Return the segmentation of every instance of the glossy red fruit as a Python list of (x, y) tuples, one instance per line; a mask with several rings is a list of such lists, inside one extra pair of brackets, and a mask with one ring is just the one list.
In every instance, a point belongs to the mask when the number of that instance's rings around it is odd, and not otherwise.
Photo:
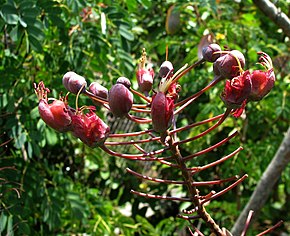
[(49, 94), (49, 89), (45, 88), (44, 83), (40, 82), (37, 87), (35, 84), (35, 91), (38, 97), (39, 101), (38, 107), (39, 113), (44, 122), (49, 126), (59, 132), (65, 132), (70, 130), (71, 128), (71, 122), (70, 109), (68, 105), (67, 104), (66, 99), (60, 100), (55, 99), (51, 102), (53, 103), (48, 103), (47, 94), (48, 92)]
[(202, 49), (202, 53), (203, 59), (209, 62), (215, 62), (221, 55), (220, 53), (216, 53), (220, 51), (221, 51), (221, 47), (217, 44), (211, 43), (213, 44), (211, 44), (207, 46)]
[(62, 81), (65, 88), (70, 92), (76, 94), (82, 89), (81, 93), (82, 92), (84, 92), (86, 88), (87, 84), (85, 78), (79, 75), (74, 72), (70, 71), (71, 72), (67, 72), (63, 77)]
[(220, 57), (214, 62), (213, 66), (213, 70), (216, 76), (219, 76), (223, 78), (231, 79), (239, 75), (244, 67), (245, 65), (245, 58), (243, 54), (240, 51), (236, 50), (232, 50)]
[(258, 101), (268, 94), (273, 87), (276, 79), (275, 80), (275, 75), (273, 70), (272, 61), (270, 57), (265, 53), (261, 52), (258, 54), (261, 54), (260, 61), (262, 62), (258, 63), (265, 67), (266, 71), (256, 70), (251, 73), (252, 90), (249, 96), (249, 100), (252, 101)]
[(225, 86), (225, 87), (221, 95), (221, 97), (224, 102), (228, 108), (235, 109), (241, 107), (245, 100), (247, 100), (251, 91), (251, 81), (250, 76), (251, 78), (249, 71), (245, 71), (242, 75), (236, 77), (231, 80), (227, 80)]
[(133, 104), (133, 95), (129, 89), (131, 85), (130, 80), (125, 77), (119, 77), (115, 85), (113, 85), (109, 92), (108, 99), (109, 104), (111, 112), (117, 117), (124, 117), (130, 111)]
[(78, 138), (84, 143), (90, 147), (95, 147), (100, 145), (104, 143), (109, 134), (110, 130), (110, 129), (105, 122), (94, 113), (95, 108), (91, 106), (89, 112), (85, 114), (82, 112), (76, 112), (76, 114), (72, 115), (72, 133), (74, 136)]
[(160, 132), (160, 133), (164, 132), (169, 128), (172, 123), (174, 107), (174, 102), (175, 98), (170, 96), (166, 96), (164, 92), (159, 92), (152, 96), (151, 112), (151, 116), (152, 120), (153, 128), (156, 132)]
[[(108, 98), (108, 89), (103, 86), (97, 82), (92, 82), (89, 87), (89, 91), (95, 95), (102, 98), (107, 100)], [(93, 103), (98, 106), (101, 106), (102, 104), (101, 102), (95, 101), (93, 99)]]
[(153, 83), (154, 76), (154, 72), (152, 68), (147, 69), (141, 68), (137, 70), (136, 75), (139, 88), (139, 90), (143, 93), (147, 93), (147, 94), (151, 91)]

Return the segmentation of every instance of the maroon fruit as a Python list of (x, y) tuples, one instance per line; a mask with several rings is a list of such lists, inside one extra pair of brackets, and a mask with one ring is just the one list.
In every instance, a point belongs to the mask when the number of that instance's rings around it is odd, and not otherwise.
[(227, 52), (223, 52), (227, 54), (220, 57), (215, 61), (213, 66), (213, 70), (216, 76), (219, 76), (223, 78), (231, 79), (239, 75), (242, 71), (245, 65), (245, 60), (244, 56), (240, 51), (236, 50), (234, 50)]
[(221, 47), (217, 44), (213, 44), (215, 43), (208, 45), (208, 46), (203, 48), (202, 51), (203, 59), (209, 62), (215, 62), (221, 55), (221, 54), (217, 52), (221, 51)]
[(249, 96), (249, 100), (252, 101), (258, 101), (268, 94), (273, 87), (275, 82), (275, 75), (273, 70), (272, 61), (270, 57), (265, 53), (261, 52), (262, 56), (261, 55), (260, 59), (262, 62), (260, 64), (265, 67), (266, 71), (256, 70), (251, 73), (252, 90)]
[(173, 116), (174, 102), (175, 98), (170, 96), (166, 96), (164, 92), (159, 92), (152, 97), (151, 113), (153, 128), (156, 132), (160, 132), (160, 133), (164, 132), (169, 128), (172, 123)]
[(224, 102), (228, 108), (235, 109), (241, 107), (244, 101), (248, 98), (251, 91), (251, 84), (250, 75), (249, 71), (245, 71), (242, 75), (236, 77), (231, 80), (227, 80), (225, 86), (225, 87), (221, 95), (221, 97)]
[(108, 99), (109, 104), (111, 112), (117, 117), (124, 117), (130, 111), (133, 104), (133, 95), (129, 89), (131, 85), (130, 81), (125, 77), (119, 77), (115, 85), (113, 85), (109, 92)]
[(78, 112), (75, 113), (77, 114), (72, 115), (72, 134), (83, 142), (90, 147), (95, 147), (101, 145), (105, 141), (109, 134), (110, 130), (106, 123), (94, 113), (95, 108), (94, 107), (90, 107), (88, 113)]
[(148, 94), (149, 91), (151, 91), (153, 83), (154, 73), (153, 69), (152, 68), (146, 69), (141, 68), (137, 70), (136, 75), (139, 88), (139, 90), (143, 93)]
[[(97, 82), (92, 82), (89, 87), (89, 91), (95, 95), (101, 98), (106, 99), (108, 98), (108, 89), (101, 85)], [(102, 105), (102, 103), (101, 102), (95, 101), (93, 99), (93, 103), (98, 106)]]
[(39, 113), (44, 122), (49, 126), (54, 129), (60, 132), (65, 132), (70, 130), (71, 128), (71, 123), (70, 108), (68, 107), (66, 99), (64, 98), (61, 100), (54, 99), (52, 103), (48, 103), (47, 95), (50, 91), (45, 86), (43, 82), (40, 82), (37, 87), (35, 84), (35, 91), (38, 97), (39, 101), (38, 107)]
[(62, 81), (65, 88), (70, 92), (76, 94), (81, 90), (81, 92), (84, 92), (87, 85), (85, 78), (79, 75), (74, 72), (70, 71), (71, 72), (67, 72), (63, 77)]

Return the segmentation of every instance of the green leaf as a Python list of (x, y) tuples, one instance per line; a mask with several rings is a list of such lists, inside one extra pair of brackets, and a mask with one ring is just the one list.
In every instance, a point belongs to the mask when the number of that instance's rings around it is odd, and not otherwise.
[(135, 12), (137, 8), (137, 1), (135, 0), (126, 0), (126, 4), (129, 11), (130, 12)]
[(1, 14), (3, 18), (6, 22), (8, 24), (17, 24), (19, 19), (18, 13), (16, 8), (14, 7), (16, 6), (6, 4), (5, 6), (4, 4), (1, 10)]
[(15, 140), (15, 146), (18, 150), (19, 149), (24, 145), (27, 140), (27, 137), (26, 132), (25, 134), (24, 132), (20, 134)]
[(135, 40), (134, 39), (134, 34), (128, 29), (129, 28), (123, 25), (121, 25), (119, 29), (119, 31), (121, 35), (122, 36), (128, 40), (131, 41)]
[(4, 211), (2, 211), (0, 218), (0, 232), (1, 234), (4, 230), (5, 229), (8, 217), (4, 214)]
[(30, 35), (28, 36), (29, 42), (30, 46), (31, 44), (32, 49), (36, 51), (37, 52), (41, 53), (42, 51), (42, 46), (38, 39), (34, 36)]
[(5, 235), (13, 236), (14, 235), (13, 230), (13, 217), (11, 214), (8, 218), (7, 229), (7, 234)]

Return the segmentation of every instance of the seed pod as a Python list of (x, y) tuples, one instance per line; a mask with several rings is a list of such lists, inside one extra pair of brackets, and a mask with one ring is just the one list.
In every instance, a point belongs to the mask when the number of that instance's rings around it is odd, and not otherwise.
[(145, 93), (148, 94), (150, 90), (151, 91), (153, 83), (154, 73), (153, 69), (152, 68), (146, 69), (141, 68), (137, 70), (136, 75), (139, 88), (139, 90), (143, 93)]
[(153, 128), (156, 132), (160, 132), (160, 133), (164, 132), (169, 128), (172, 123), (173, 115), (174, 102), (174, 98), (170, 96), (166, 96), (163, 92), (159, 92), (152, 97), (151, 114)]
[(256, 70), (251, 73), (252, 90), (249, 96), (249, 100), (254, 101), (258, 101), (260, 100), (270, 92), (274, 85), (275, 81), (275, 75), (273, 71), (273, 69), (270, 70), (265, 72), (260, 70)]
[[(74, 72), (70, 71), (71, 72), (67, 72), (63, 77), (62, 81), (64, 86), (68, 91), (72, 93), (77, 94), (81, 88), (82, 88), (82, 90), (81, 92), (84, 92), (86, 88), (87, 84), (85, 78), (79, 75)], [(83, 89), (82, 86), (83, 86), (84, 86)]]
[[(220, 76), (224, 78), (231, 79), (239, 75), (242, 68), (244, 68), (245, 64), (245, 60), (244, 56), (240, 51), (236, 50), (233, 50), (228, 53), (220, 57), (214, 62), (213, 69), (216, 76)], [(240, 68), (239, 65), (237, 59), (240, 63)]]
[(268, 94), (273, 87), (276, 79), (275, 80), (275, 75), (273, 69), (272, 61), (270, 57), (270, 56), (263, 52), (261, 52), (257, 53), (261, 55), (260, 60), (262, 62), (258, 63), (261, 64), (266, 70), (267, 71), (256, 70), (251, 73), (251, 79), (252, 87), (251, 92), (249, 96), (249, 100), (252, 101), (258, 101)]
[(94, 113), (95, 108), (91, 107), (89, 112), (85, 114), (81, 112), (76, 114), (72, 115), (72, 134), (76, 137), (78, 138), (84, 143), (90, 147), (95, 147), (101, 145), (105, 141), (109, 134), (110, 130), (110, 129), (105, 122)]
[(219, 53), (215, 53), (221, 51), (221, 47), (217, 44), (213, 44), (215, 43), (211, 44), (206, 47), (205, 46), (202, 50), (202, 53), (203, 59), (209, 62), (214, 62), (222, 55)]
[(228, 108), (235, 109), (241, 107), (244, 101), (247, 100), (251, 91), (251, 82), (250, 75), (249, 71), (245, 71), (242, 75), (236, 77), (231, 80), (227, 80), (225, 86), (225, 87), (221, 95), (221, 98), (224, 102)]
[(52, 103), (48, 104), (47, 94), (49, 93), (49, 89), (45, 88), (44, 82), (40, 82), (37, 87), (35, 83), (35, 93), (37, 94), (39, 101), (38, 107), (39, 113), (44, 122), (49, 126), (59, 132), (65, 132), (70, 130), (71, 128), (71, 122), (70, 109), (65, 99), (61, 100), (59, 100), (55, 99)]
[[(89, 91), (95, 95), (102, 98), (107, 99), (108, 97), (108, 89), (101, 85), (97, 82), (92, 82), (89, 87)], [(101, 106), (102, 104), (101, 102), (95, 101), (93, 99), (93, 103), (97, 106)]]
[(130, 81), (125, 77), (119, 77), (115, 85), (113, 85), (109, 92), (108, 96), (108, 100), (111, 112), (117, 117), (124, 117), (130, 111), (133, 104), (133, 95), (129, 89), (131, 85)]
[(165, 78), (167, 76), (168, 78), (172, 77), (174, 68), (173, 67), (172, 63), (169, 61), (164, 61), (161, 65), (159, 71), (159, 75), (161, 78)]

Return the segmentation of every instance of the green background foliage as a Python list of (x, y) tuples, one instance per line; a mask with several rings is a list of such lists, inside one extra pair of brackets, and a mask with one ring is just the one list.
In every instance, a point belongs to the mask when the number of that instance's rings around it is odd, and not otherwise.
[[(161, 194), (171, 193), (171, 187), (141, 181), (126, 173), (125, 168), (130, 167), (145, 174), (177, 180), (180, 174), (161, 165), (130, 162), (109, 156), (98, 149), (90, 149), (70, 135), (57, 133), (45, 125), (38, 115), (36, 96), (33, 92), (33, 84), (42, 81), (52, 90), (51, 96), (58, 97), (61, 91), (65, 93), (61, 80), (64, 73), (71, 70), (82, 75), (90, 82), (97, 81), (109, 89), (120, 75), (130, 78), (135, 88), (137, 84), (135, 76), (138, 60), (144, 46), (155, 71), (165, 59), (166, 45), (169, 49), (169, 59), (177, 70), (186, 63), (198, 61), (198, 46), (204, 34), (212, 34), (220, 45), (242, 51), (247, 59), (246, 68), (257, 69), (257, 51), (264, 51), (272, 57), (277, 80), (274, 88), (268, 96), (260, 102), (247, 104), (246, 115), (240, 119), (230, 118), (216, 131), (197, 141), (181, 147), (181, 152), (185, 155), (199, 150), (217, 142), (236, 128), (241, 134), (228, 144), (203, 157), (194, 159), (191, 165), (202, 165), (225, 155), (241, 145), (245, 148), (237, 157), (197, 176), (197, 180), (209, 180), (217, 177), (225, 178), (238, 174), (249, 173), (249, 178), (241, 185), (207, 206), (212, 216), (222, 225), (230, 229), (251, 194), (260, 177), (278, 148), (289, 123), (290, 112), (289, 101), (289, 40), (277, 26), (261, 13), (250, 0), (240, 1), (228, 1), (200, 0), (196, 1), (130, 0), (103, 1), (85, 0), (0, 0), (0, 26), (1, 30), (0, 59), (1, 84), (0, 89), (0, 189), (0, 234), (15, 235), (54, 235), (84, 233), (95, 235), (179, 235), (187, 223), (175, 217), (179, 210), (186, 208), (184, 204), (163, 202), (135, 197), (129, 193), (131, 188)], [(279, 230), (290, 233), (289, 203), (290, 195), (290, 169), (288, 165), (251, 232), (259, 232), (281, 219), (286, 222)], [(177, 127), (219, 114), (224, 111), (224, 106), (219, 97), (222, 87), (221, 83), (215, 88), (204, 94), (178, 117)], [(180, 82), (182, 86), (181, 99), (204, 87), (213, 77), (212, 66), (206, 63), (183, 77)], [(174, 12), (180, 13), (180, 22), (167, 33), (165, 28), (167, 11), (174, 4)], [(97, 114), (114, 125), (119, 123), (98, 107)], [(182, 134), (179, 138), (186, 138), (202, 131), (204, 126)], [(282, 11), (287, 12), (287, 0), (277, 2)], [(129, 123), (119, 131), (141, 128)], [(131, 215), (122, 214), (128, 207), (133, 211)], [(89, 99), (81, 98), (79, 103), (90, 104)], [(201, 189), (202, 193), (210, 191), (209, 186)], [(179, 194), (185, 193), (185, 189), (179, 188)]]

